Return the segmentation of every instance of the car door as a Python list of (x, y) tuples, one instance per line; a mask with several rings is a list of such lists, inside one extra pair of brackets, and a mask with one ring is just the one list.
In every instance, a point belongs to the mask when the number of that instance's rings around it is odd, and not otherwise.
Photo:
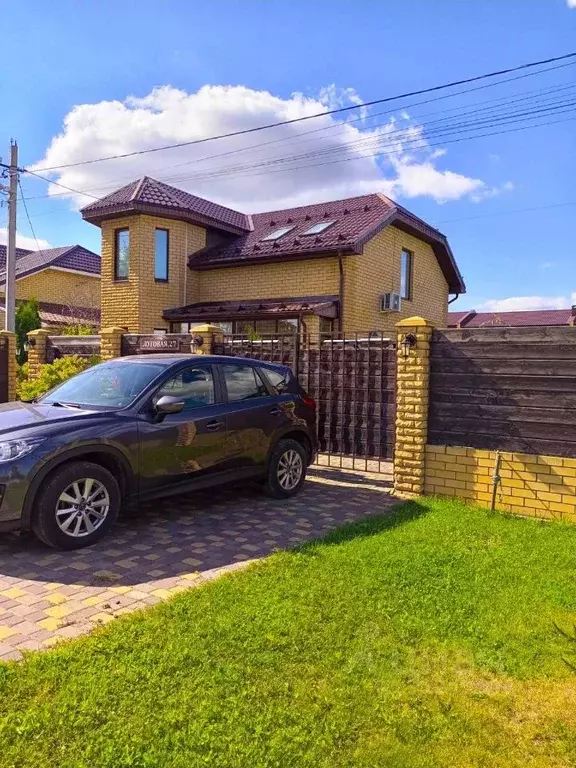
[(270, 446), (287, 421), (285, 413), (277, 401), (279, 397), (273, 396), (254, 365), (243, 363), (231, 363), (219, 365), (224, 398), (227, 402), (226, 410), (227, 449), (229, 465), (236, 467), (261, 465), (265, 463)]
[[(192, 364), (178, 370), (161, 385), (141, 411), (139, 423), (140, 477), (140, 493), (160, 491), (168, 486), (177, 486), (220, 470), (226, 459), (226, 423), (225, 406), (222, 402), (218, 377), (213, 366), (204, 364)], [(184, 409), (178, 413), (159, 415), (154, 411), (154, 403), (165, 394), (184, 400)]]

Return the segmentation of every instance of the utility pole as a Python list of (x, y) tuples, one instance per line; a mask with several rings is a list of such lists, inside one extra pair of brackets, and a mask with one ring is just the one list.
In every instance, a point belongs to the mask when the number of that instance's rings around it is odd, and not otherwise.
[(5, 298), (5, 330), (14, 332), (15, 328), (15, 274), (16, 252), (17, 206), (18, 171), (18, 144), (13, 140), (11, 143), (9, 176), (8, 207), (9, 211), (6, 267)]

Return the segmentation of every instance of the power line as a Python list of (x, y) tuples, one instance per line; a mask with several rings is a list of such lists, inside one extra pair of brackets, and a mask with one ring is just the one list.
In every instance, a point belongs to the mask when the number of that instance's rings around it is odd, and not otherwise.
[(572, 52), (563, 55), (542, 60), (525, 63), (517, 66), (443, 84), (370, 101), (291, 119), (209, 137), (157, 147), (83, 161), (38, 169), (45, 172), (80, 166), (94, 163), (152, 153), (180, 147), (195, 145), (252, 133), (276, 127), (298, 123), (335, 114), (369, 107), (398, 100), (484, 80), (544, 65), (575, 58), (576, 52)]
[(28, 210), (26, 199), (24, 196), (20, 179), (18, 175), (18, 185), (20, 189), (21, 199), (23, 203), (25, 211), (29, 226), (35, 241), (38, 251), (42, 250), (39, 245), (39, 243), (34, 230)]

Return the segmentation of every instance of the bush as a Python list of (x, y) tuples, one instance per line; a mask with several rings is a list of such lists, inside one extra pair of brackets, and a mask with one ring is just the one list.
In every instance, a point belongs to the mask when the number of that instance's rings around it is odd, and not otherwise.
[(27, 333), (41, 327), (41, 321), (39, 313), (39, 306), (36, 299), (31, 299), (21, 303), (17, 306), (15, 316), (16, 347), (18, 363), (22, 364), (26, 362), (27, 356), (25, 345), (27, 341)]
[(95, 356), (88, 358), (83, 358), (77, 355), (72, 355), (55, 360), (52, 364), (41, 365), (39, 378), (29, 379), (29, 372), (27, 364), (19, 367), (17, 378), (17, 397), (21, 400), (32, 400), (42, 395), (54, 387), (76, 374), (99, 362), (99, 358)]
[(82, 324), (73, 324), (65, 327), (61, 329), (61, 335), (70, 336), (88, 336), (93, 335), (94, 331), (92, 325)]

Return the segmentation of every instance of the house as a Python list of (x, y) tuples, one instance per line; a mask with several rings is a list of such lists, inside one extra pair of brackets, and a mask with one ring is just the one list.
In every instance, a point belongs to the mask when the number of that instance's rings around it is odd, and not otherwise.
[[(16, 302), (34, 298), (39, 302), (40, 315), (43, 325), (55, 327), (77, 323), (83, 323), (99, 326), (100, 284), (100, 257), (95, 253), (79, 245), (34, 251), (17, 248), (15, 272), (16, 278)], [(6, 255), (6, 245), (0, 245), (0, 313), (4, 311)]]
[(448, 328), (485, 327), (493, 326), (498, 327), (560, 326), (576, 326), (576, 306), (567, 309), (535, 310), (496, 312), (477, 312), (473, 310), (448, 313)]
[[(445, 235), (380, 193), (342, 200), (250, 215), (227, 208), (145, 176), (82, 209), (83, 219), (102, 228), (102, 326), (125, 326), (131, 333), (189, 329), (193, 324), (211, 322), (231, 331), (275, 332), (300, 326), (311, 332), (343, 331), (347, 333), (391, 330), (402, 317), (421, 314), (437, 325), (446, 326), (449, 294), (462, 294), (466, 289)], [(392, 304), (383, 312), (383, 296), (394, 293), (386, 299)]]

